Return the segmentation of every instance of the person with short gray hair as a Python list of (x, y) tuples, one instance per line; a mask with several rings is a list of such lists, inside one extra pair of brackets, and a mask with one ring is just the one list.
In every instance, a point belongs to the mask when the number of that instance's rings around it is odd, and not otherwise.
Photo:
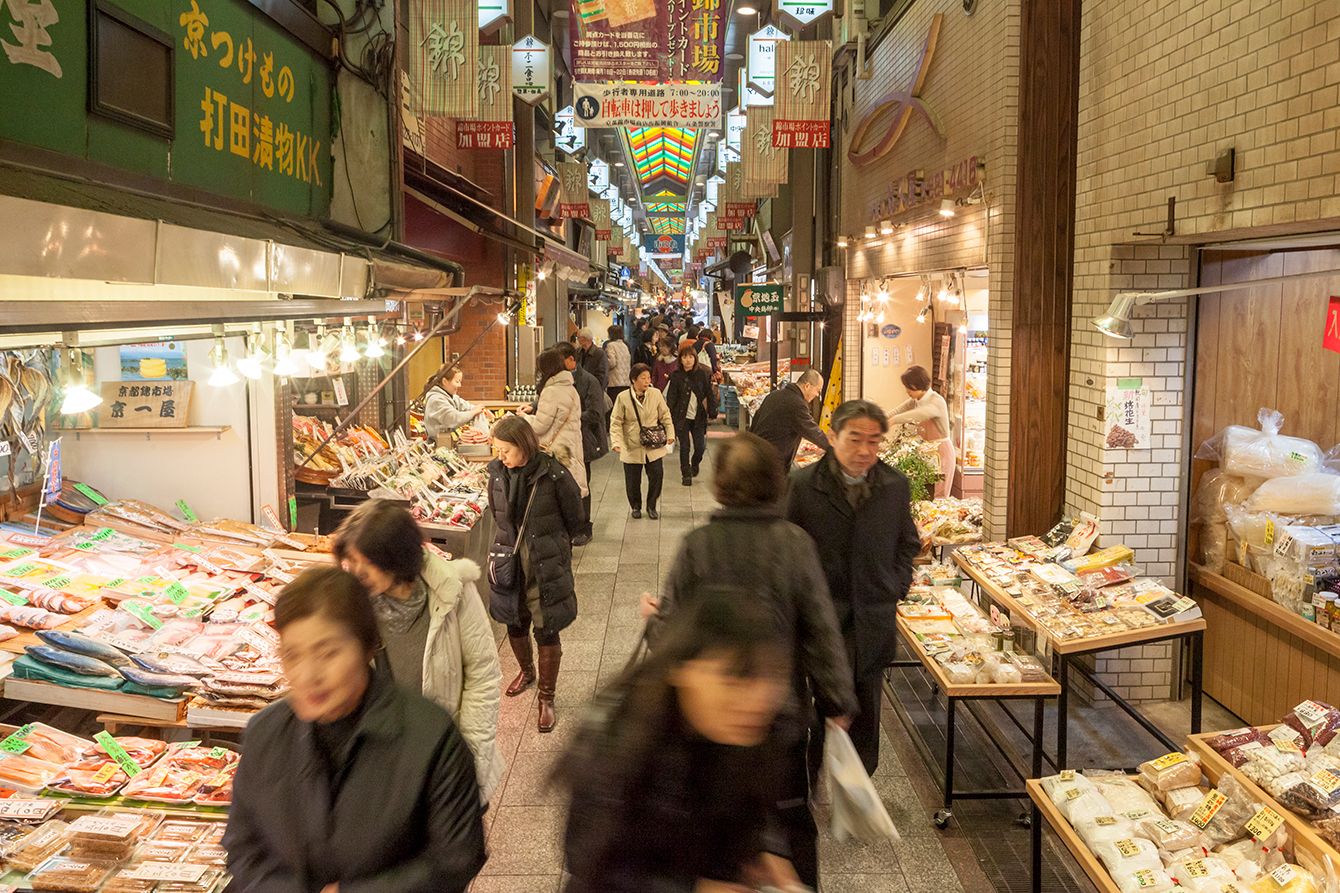
[(826, 451), (830, 449), (829, 439), (817, 425), (810, 411), (810, 404), (822, 393), (824, 384), (823, 377), (817, 370), (808, 369), (797, 380), (775, 390), (765, 398), (750, 426), (750, 432), (769, 442), (777, 452), (784, 471), (789, 471), (803, 437)]
[(608, 359), (604, 350), (595, 344), (593, 332), (590, 328), (581, 328), (574, 337), (577, 348), (577, 357), (578, 363), (598, 380), (602, 392), (609, 388), (609, 366)]

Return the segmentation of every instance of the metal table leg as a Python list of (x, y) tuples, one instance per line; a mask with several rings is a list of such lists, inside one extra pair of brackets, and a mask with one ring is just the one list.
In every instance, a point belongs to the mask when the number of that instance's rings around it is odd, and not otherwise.
[(1191, 734), (1199, 734), (1202, 730), (1203, 686), (1204, 632), (1196, 632), (1190, 636), (1191, 684)]
[(1060, 686), (1057, 704), (1058, 709), (1057, 724), (1057, 754), (1056, 761), (1058, 771), (1066, 769), (1068, 724), (1068, 704), (1070, 683), (1069, 662), (1068, 656), (1061, 653), (1058, 657), (1058, 679)]
[(954, 792), (954, 773), (956, 726), (956, 698), (946, 697), (947, 710), (946, 729), (946, 749), (943, 790), (943, 808), (935, 813), (933, 820), (936, 827), (942, 829), (946, 828), (952, 818), (952, 808)]
[(1030, 887), (1031, 893), (1042, 893), (1042, 845), (1043, 823), (1040, 811), (1037, 805), (1033, 804), (1031, 809), (1030, 858)]

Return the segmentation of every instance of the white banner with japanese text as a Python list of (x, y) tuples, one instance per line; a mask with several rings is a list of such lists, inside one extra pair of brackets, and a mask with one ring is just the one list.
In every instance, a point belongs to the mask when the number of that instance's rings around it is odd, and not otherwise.
[(693, 129), (718, 128), (722, 125), (723, 102), (720, 84), (649, 84), (583, 83), (574, 83), (575, 126), (588, 128), (605, 127), (676, 127)]

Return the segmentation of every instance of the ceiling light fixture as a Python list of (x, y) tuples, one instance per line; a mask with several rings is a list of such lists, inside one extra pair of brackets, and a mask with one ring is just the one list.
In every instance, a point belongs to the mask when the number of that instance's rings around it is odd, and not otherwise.
[(368, 359), (378, 359), (386, 355), (385, 340), (381, 334), (380, 328), (376, 321), (375, 316), (369, 316), (364, 354)]
[(881, 235), (888, 236), (894, 234), (894, 225), (892, 221), (888, 219), (885, 219), (880, 222), (879, 227)]
[[(275, 356), (274, 373), (277, 377), (284, 378), (294, 377), (299, 373), (300, 369), (291, 346), (285, 324), (278, 321), (275, 326), (274, 346)], [(324, 371), (325, 355), (314, 348), (308, 351), (306, 361), (314, 370), (318, 370), (316, 363), (320, 363), (320, 370)], [(309, 344), (313, 343), (316, 336), (309, 334)]]
[(845, 235), (838, 235), (836, 239), (836, 247), (843, 250), (849, 246), (849, 237)]
[(940, 204), (939, 213), (941, 217), (950, 218), (956, 216), (956, 209), (954, 200), (949, 198), (943, 198)]
[(253, 323), (251, 334), (247, 337), (248, 350), (247, 354), (237, 361), (237, 371), (250, 380), (259, 380), (263, 373), (263, 364), (267, 356), (263, 346), (261, 323)]
[(67, 352), (66, 382), (60, 412), (65, 415), (76, 415), (86, 412), (103, 403), (103, 398), (89, 388), (84, 378), (83, 361), (83, 352), (72, 345)]
[(1136, 293), (1118, 293), (1111, 303), (1106, 314), (1093, 320), (1093, 325), (1107, 336), (1121, 340), (1131, 340), (1133, 336), (1131, 316), (1135, 308), (1142, 303), (1147, 303), (1149, 299)]
[(737, 14), (744, 15), (753, 15), (757, 12), (755, 8), (746, 3), (737, 8)]
[(874, 241), (879, 237), (877, 229), (874, 225), (869, 225), (865, 227), (864, 236), (866, 241)]
[(210, 353), (210, 357), (213, 367), (207, 382), (209, 386), (218, 388), (230, 386), (239, 382), (240, 378), (231, 367), (227, 350), (222, 332), (222, 326), (215, 326), (215, 344)]
[(338, 358), (340, 362), (345, 364), (357, 362), (362, 356), (357, 347), (357, 336), (350, 317), (345, 317), (340, 339), (341, 344)]

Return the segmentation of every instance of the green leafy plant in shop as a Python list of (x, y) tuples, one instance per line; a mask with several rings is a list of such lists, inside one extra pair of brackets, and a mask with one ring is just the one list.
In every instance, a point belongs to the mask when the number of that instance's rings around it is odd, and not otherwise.
[(927, 456), (923, 448), (924, 444), (918, 440), (908, 440), (900, 443), (890, 444), (881, 453), (881, 460), (890, 466), (902, 472), (909, 482), (911, 499), (913, 503), (931, 498), (940, 475), (938, 463)]

